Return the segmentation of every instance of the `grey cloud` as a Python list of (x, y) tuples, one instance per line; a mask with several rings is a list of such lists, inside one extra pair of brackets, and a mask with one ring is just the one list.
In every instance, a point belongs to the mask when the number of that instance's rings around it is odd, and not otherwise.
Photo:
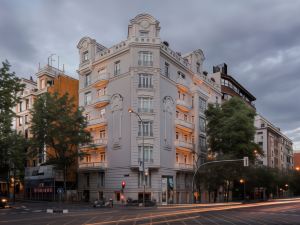
[[(66, 64), (67, 72), (77, 78), (78, 55), (76, 45), (82, 36), (90, 36), (102, 44), (108, 47), (126, 38), (128, 21), (139, 13), (148, 12), (160, 21), (161, 28), (161, 39), (169, 41), (172, 50), (183, 52), (188, 52), (199, 48), (203, 49), (206, 57), (205, 69), (211, 71), (212, 65), (224, 62), (228, 64), (230, 73), (257, 97), (257, 110), (276, 125), (287, 131), (300, 127), (300, 104), (296, 103), (300, 95), (300, 81), (298, 73), (300, 69), (300, 22), (297, 18), (300, 2), (296, 0), (283, 1), (277, 0), (254, 0), (250, 1), (230, 0), (199, 1), (195, 0), (187, 1), (173, 0), (157, 1), (135, 0), (129, 1), (63, 0), (27, 1), (7, 0), (0, 3), (0, 59), (9, 58), (14, 65), (13, 69), (19, 74), (33, 75), (38, 62), (46, 63), (47, 57), (53, 52), (60, 55), (62, 62)], [(3, 34), (3, 30), (10, 31)]]

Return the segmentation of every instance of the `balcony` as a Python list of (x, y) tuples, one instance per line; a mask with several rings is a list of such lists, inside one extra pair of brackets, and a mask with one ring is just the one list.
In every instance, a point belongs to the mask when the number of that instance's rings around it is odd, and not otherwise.
[(194, 169), (194, 168), (193, 164), (179, 163), (175, 163), (175, 170), (180, 170), (193, 171)]
[(187, 100), (178, 99), (177, 98), (176, 103), (177, 108), (185, 112), (189, 112), (190, 111), (192, 107), (191, 106)]
[(110, 96), (106, 95), (101, 95), (103, 96), (99, 96), (95, 98), (94, 103), (94, 107), (96, 108), (100, 108), (107, 105), (108, 103), (109, 105), (110, 100)]
[(98, 117), (93, 117), (88, 120), (88, 124), (87, 127), (88, 129), (92, 129), (102, 127), (106, 125), (107, 125), (107, 120), (106, 116), (96, 116)]
[(82, 148), (103, 148), (107, 146), (107, 139), (105, 138), (101, 138), (103, 139), (95, 139), (88, 143), (82, 144), (79, 146)]
[(188, 82), (184, 79), (180, 77), (178, 78), (177, 79), (176, 84), (177, 88), (183, 91), (184, 92), (188, 92), (189, 88), (188, 86)]
[(98, 88), (105, 85), (109, 82), (109, 77), (108, 73), (103, 73), (105, 74), (99, 74), (95, 79), (93, 85), (93, 87)]
[(78, 169), (81, 170), (101, 170), (101, 169), (103, 170), (107, 168), (107, 162), (101, 161), (99, 162), (79, 162)]
[(175, 123), (177, 128), (178, 127), (180, 129), (190, 132), (194, 129), (194, 125), (191, 120), (185, 120), (181, 118), (175, 118)]
[(46, 165), (46, 166), (28, 167), (25, 168), (25, 180), (30, 180), (49, 179), (53, 179), (61, 181), (63, 180), (63, 172), (58, 170), (55, 170), (53, 165)]
[(175, 147), (179, 149), (192, 151), (194, 148), (194, 144), (192, 143), (180, 140), (175, 140)]

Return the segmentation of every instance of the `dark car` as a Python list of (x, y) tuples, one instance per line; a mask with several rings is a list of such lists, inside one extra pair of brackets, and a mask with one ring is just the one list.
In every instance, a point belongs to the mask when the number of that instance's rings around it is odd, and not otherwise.
[[(142, 206), (143, 202), (143, 200), (142, 199), (138, 200), (133, 200), (130, 198), (128, 199), (127, 200), (126, 206)], [(151, 207), (156, 206), (156, 201), (154, 200), (145, 200), (145, 207)]]

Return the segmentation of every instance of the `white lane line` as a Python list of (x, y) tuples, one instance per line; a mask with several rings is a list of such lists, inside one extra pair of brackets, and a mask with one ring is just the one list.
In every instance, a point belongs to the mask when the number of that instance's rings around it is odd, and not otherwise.
[(207, 220), (211, 223), (218, 225), (220, 225), (220, 224), (212, 220), (207, 217), (206, 217), (203, 215), (199, 215), (199, 217), (203, 217), (206, 221)]
[(250, 224), (240, 220), (238, 220), (235, 218), (231, 216), (232, 217), (227, 217), (220, 213), (217, 213), (213, 215), (216, 215), (217, 219), (222, 220), (228, 223), (235, 225), (235, 221), (238, 221), (248, 225), (250, 225)]
[(235, 220), (248, 225), (252, 225), (246, 222), (247, 219), (249, 222), (255, 222), (256, 224), (260, 224), (264, 225), (264, 224), (250, 219), (245, 217), (240, 217), (237, 215), (230, 215), (230, 217), (228, 217), (223, 214), (221, 215), (224, 217), (230, 219), (232, 218), (235, 219)]
[(69, 220), (65, 223), (63, 225), (73, 224), (73, 221), (74, 223), (77, 219), (78, 221), (78, 218), (73, 218), (75, 219)]
[(87, 224), (98, 217), (98, 216), (98, 215), (91, 218), (84, 222), (84, 224)]
[(203, 225), (199, 220), (193, 219), (193, 221), (200, 225)]
[(215, 219), (221, 221), (221, 224), (223, 224), (223, 222), (228, 223), (234, 225), (236, 224), (228, 220), (220, 218), (218, 214), (212, 213), (214, 214), (210, 214), (211, 217), (209, 218)]
[[(121, 220), (125, 219), (127, 216), (121, 216), (120, 219)], [(119, 221), (115, 224), (118, 225), (120, 225), (118, 224), (122, 221)]]
[(32, 212), (36, 213), (41, 212), (43, 211), (41, 210), (33, 210)]

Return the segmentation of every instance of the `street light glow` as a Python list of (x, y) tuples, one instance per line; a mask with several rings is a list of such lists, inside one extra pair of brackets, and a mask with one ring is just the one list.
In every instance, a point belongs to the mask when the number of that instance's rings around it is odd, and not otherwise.
[(240, 179), (240, 183), (244, 183), (244, 180), (242, 179)]
[(133, 111), (130, 107), (128, 110), (129, 113), (132, 113)]

